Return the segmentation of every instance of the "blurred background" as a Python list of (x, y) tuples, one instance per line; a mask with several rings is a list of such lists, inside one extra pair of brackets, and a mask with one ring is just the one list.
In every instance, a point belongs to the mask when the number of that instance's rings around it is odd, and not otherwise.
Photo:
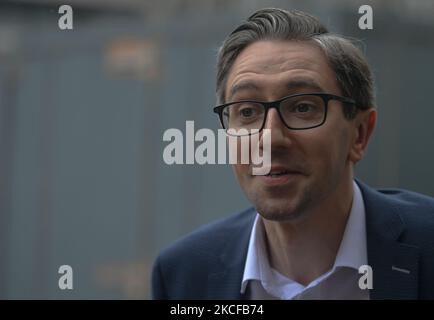
[[(70, 0), (61, 2), (52, 0), (9, 1), (1, 0), (0, 5), (0, 299), (149, 299), (151, 265), (159, 250), (200, 225), (249, 207), (228, 165), (166, 165), (161, 157), (167, 142), (162, 141), (163, 132), (169, 128), (178, 128), (185, 133), (185, 120), (195, 120), (195, 128), (218, 129), (217, 117), (211, 112), (215, 102), (214, 84), (216, 51), (226, 35), (257, 9), (270, 6), (301, 9), (318, 16), (332, 31), (362, 39), (366, 53), (375, 73), (379, 121), (366, 157), (356, 168), (357, 177), (375, 187), (408, 188), (434, 197), (434, 97), (434, 0), (333, 1), (191, 0)], [(58, 267), (67, 264), (73, 268), (74, 290), (59, 290)], [(372, 5), (374, 15), (373, 30), (360, 30), (358, 8), (364, 4)], [(63, 3), (73, 7), (73, 30), (60, 30), (58, 9)]]

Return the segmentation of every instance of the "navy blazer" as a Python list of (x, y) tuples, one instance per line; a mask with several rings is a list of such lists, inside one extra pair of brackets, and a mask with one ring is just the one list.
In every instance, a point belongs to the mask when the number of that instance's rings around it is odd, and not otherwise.
[[(373, 287), (370, 291), (370, 299), (434, 299), (434, 198), (405, 190), (395, 189), (375, 190), (357, 180), (365, 203), (368, 263), (373, 269)], [(243, 212), (202, 227), (174, 243), (160, 254), (155, 262), (152, 273), (152, 294), (154, 299), (243, 299), (240, 290), (250, 236), (256, 212), (253, 207)], [(395, 269), (408, 269), (409, 274)]]

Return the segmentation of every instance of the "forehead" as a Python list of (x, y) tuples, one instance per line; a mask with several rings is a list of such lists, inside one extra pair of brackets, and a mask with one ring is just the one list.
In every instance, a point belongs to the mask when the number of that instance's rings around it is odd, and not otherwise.
[(327, 58), (319, 46), (312, 41), (288, 41), (269, 40), (255, 42), (244, 49), (236, 59), (230, 71), (226, 85), (226, 97), (229, 98), (234, 94), (233, 89), (241, 88), (245, 91), (249, 90), (260, 91), (282, 91), (288, 89), (288, 84), (295, 81), (297, 84), (304, 83), (313, 85), (314, 89), (331, 93), (340, 94), (337, 83), (334, 71), (330, 68)]

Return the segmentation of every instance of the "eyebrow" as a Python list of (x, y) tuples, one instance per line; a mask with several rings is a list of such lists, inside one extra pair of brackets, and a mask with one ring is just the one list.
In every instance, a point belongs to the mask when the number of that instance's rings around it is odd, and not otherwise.
[[(321, 92), (326, 92), (318, 83), (311, 79), (303, 78), (296, 78), (287, 82), (286, 86), (289, 90), (296, 89), (306, 88), (315, 90)], [(256, 91), (261, 89), (255, 82), (247, 80), (249, 81), (242, 81), (231, 88), (230, 93), (229, 100), (237, 93), (244, 91)]]

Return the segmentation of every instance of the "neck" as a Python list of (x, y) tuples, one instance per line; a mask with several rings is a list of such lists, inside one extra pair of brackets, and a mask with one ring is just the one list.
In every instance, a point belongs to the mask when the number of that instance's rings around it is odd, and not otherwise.
[(273, 268), (289, 278), (302, 284), (306, 285), (331, 269), (333, 265), (344, 233), (352, 202), (353, 192), (353, 179), (351, 174), (349, 178), (345, 179), (331, 195), (304, 217), (302, 221), (279, 222), (262, 219), (264, 224), (267, 242), (268, 257)]

